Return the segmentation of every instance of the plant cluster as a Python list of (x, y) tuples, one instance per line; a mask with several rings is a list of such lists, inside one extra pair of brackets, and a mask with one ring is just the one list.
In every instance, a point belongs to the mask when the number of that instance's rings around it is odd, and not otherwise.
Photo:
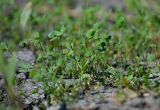
[[(78, 96), (80, 91), (86, 92), (92, 88), (96, 89), (100, 86), (108, 87), (109, 86), (122, 88), (125, 87), (135, 90), (143, 89), (146, 90), (154, 89), (159, 92), (159, 85), (154, 83), (149, 79), (151, 74), (156, 74), (159, 72), (160, 66), (157, 62), (160, 57), (160, 47), (159, 43), (160, 39), (159, 37), (160, 31), (159, 27), (160, 19), (159, 12), (158, 12), (160, 4), (155, 1), (153, 3), (156, 7), (150, 7), (147, 1), (142, 0), (141, 2), (136, 0), (126, 1), (127, 5), (127, 10), (116, 10), (113, 13), (111, 10), (105, 11), (98, 6), (85, 8), (79, 11), (79, 16), (73, 16), (73, 11), (67, 7), (66, 2), (54, 0), (48, 0), (44, 3), (43, 1), (35, 0), (33, 2), (29, 2), (21, 13), (11, 2), (3, 3), (8, 0), (2, 0), (3, 11), (6, 11), (6, 4), (10, 4), (14, 11), (7, 14), (10, 14), (7, 16), (0, 12), (0, 17), (5, 19), (0, 19), (0, 26), (3, 25), (0, 36), (5, 36), (5, 38), (0, 38), (3, 41), (0, 45), (3, 51), (13, 50), (17, 50), (17, 48), (28, 48), (34, 52), (36, 56), (36, 63), (33, 69), (29, 71), (29, 77), (38, 82), (42, 82), (44, 86), (48, 101), (52, 104), (60, 101), (64, 101), (68, 100), (73, 101), (74, 98)], [(68, 79), (72, 84), (68, 85)], [(155, 64), (154, 69), (150, 66)], [(7, 75), (6, 76), (6, 81), (8, 81)], [(40, 10), (43, 6), (44, 10)], [(18, 42), (19, 45), (14, 45)], [(23, 19), (24, 16), (27, 19)], [(23, 70), (27, 72), (27, 69)], [(10, 84), (9, 80), (8, 84)]]

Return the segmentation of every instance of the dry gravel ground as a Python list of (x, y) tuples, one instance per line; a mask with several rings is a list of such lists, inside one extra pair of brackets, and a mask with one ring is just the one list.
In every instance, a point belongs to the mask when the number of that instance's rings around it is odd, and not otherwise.
[[(84, 95), (83, 95), (79, 98), (77, 102), (73, 103), (74, 104), (66, 105), (65, 103), (55, 106), (48, 107), (46, 103), (46, 106), (47, 110), (160, 110), (160, 97), (151, 92), (145, 93), (136, 93), (128, 89), (120, 89), (109, 87), (108, 88), (100, 87), (97, 91), (93, 90), (90, 91)], [(44, 102), (46, 102), (45, 99), (44, 89), (42, 84), (34, 82), (33, 80), (28, 78), (27, 72), (21, 72), (19, 71), (20, 67), (18, 65), (17, 67), (17, 72), (16, 76), (17, 84), (15, 88), (15, 93), (21, 93), (20, 97), (24, 106), (24, 109), (30, 110), (34, 109), (35, 110), (39, 110), (38, 106)], [(24, 62), (31, 63), (29, 64), (34, 65), (35, 59), (34, 55), (30, 50), (24, 49), (17, 52), (17, 57), (18, 61), (17, 64), (18, 64), (23, 61)], [(7, 94), (4, 88), (4, 81), (2, 75), (0, 78), (0, 103), (4, 103), (7, 104), (8, 102)], [(158, 79), (157, 76), (155, 80), (159, 81), (160, 77), (160, 75)], [(71, 82), (67, 82), (71, 84), (73, 83)], [(9, 58), (9, 53), (7, 55)], [(33, 91), (37, 91), (35, 92), (33, 94)], [(32, 67), (31, 65), (30, 70)]]
[[(159, 96), (155, 96), (152, 94), (146, 93), (142, 93), (144, 94), (140, 96), (136, 96), (138, 95), (132, 91), (126, 89), (120, 90), (114, 88), (107, 88), (106, 90), (100, 91), (93, 94), (93, 90), (92, 93), (87, 95), (84, 99), (81, 99), (76, 103), (69, 105), (62, 104), (58, 106), (53, 106), (48, 108), (47, 110), (160, 110), (160, 98)], [(117, 96), (117, 94), (119, 91), (123, 92), (125, 94), (124, 99), (121, 99), (121, 98)]]
[[(15, 92), (19, 97), (19, 93), (20, 95), (21, 93), (20, 98), (24, 108), (30, 108), (31, 105), (33, 105), (41, 103), (44, 99), (45, 98), (44, 93), (43, 87), (41, 83), (37, 83), (32, 80), (28, 78), (28, 71), (33, 68), (35, 60), (35, 56), (34, 56), (33, 52), (26, 49), (22, 49), (22, 50), (17, 52), (17, 57), (16, 80), (17, 82), (15, 88)], [(8, 100), (7, 94), (4, 87), (4, 80), (2, 76), (0, 78), (0, 103), (8, 104), (9, 101)], [(27, 70), (22, 72), (22, 63), (24, 63), (30, 65)], [(11, 54), (10, 53), (6, 53), (6, 56), (7, 58), (11, 56)], [(35, 91), (37, 92), (32, 92)]]

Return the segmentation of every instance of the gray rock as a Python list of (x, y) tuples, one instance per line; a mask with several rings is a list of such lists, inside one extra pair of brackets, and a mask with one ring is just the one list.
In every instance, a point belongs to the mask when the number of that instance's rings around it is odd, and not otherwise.
[(0, 83), (0, 101), (3, 101), (3, 96), (4, 98), (3, 93), (4, 89), (1, 85)]
[(32, 51), (25, 49), (22, 50), (17, 52), (17, 71), (22, 72), (27, 72), (31, 70), (32, 69), (35, 62), (35, 57)]
[(0, 79), (0, 88), (3, 87), (4, 87), (4, 79)]
[[(23, 49), (17, 52), (16, 53), (17, 61), (17, 65), (16, 70), (20, 72), (20, 73), (23, 72), (27, 72), (32, 69), (35, 62), (35, 57), (32, 51), (31, 51), (27, 49)], [(6, 58), (7, 59), (11, 58), (12, 54), (11, 52), (6, 52), (4, 53)]]
[(155, 104), (155, 98), (154, 100), (153, 96), (147, 96), (149, 97), (145, 97), (144, 99), (147, 105), (150, 107)]
[(23, 102), (26, 106), (32, 104), (38, 104), (38, 103), (43, 101), (45, 97), (44, 94), (43, 86), (39, 83), (36, 83), (30, 79), (26, 79), (17, 86), (16, 87), (16, 91), (20, 93), (23, 92), (21, 96), (21, 97), (24, 102)]
[(52, 106), (47, 108), (47, 110), (59, 110), (60, 108), (59, 104), (58, 106)]
[[(27, 79), (26, 73), (27, 71), (24, 71), (25, 72), (21, 72), (17, 74), (16, 73), (16, 77), (17, 85), (15, 87), (15, 93), (18, 97), (19, 95), (21, 100), (22, 98), (22, 103), (24, 104), (24, 108), (28, 108), (32, 103), (33, 105), (38, 104), (43, 101), (45, 97), (44, 94), (43, 85), (41, 83), (37, 83), (31, 80), (32, 79)], [(33, 66), (35, 61), (35, 57), (32, 51), (25, 49), (22, 50), (15, 53), (17, 53), (17, 71), (21, 70), (26, 69), (26, 68), (22, 68), (22, 63), (25, 66), (25, 64), (27, 64), (30, 66), (26, 66), (27, 68), (27, 70), (30, 69), (32, 69)], [(8, 101), (7, 94), (4, 88), (4, 80), (2, 76), (0, 76), (0, 101), (6, 103), (4, 104), (8, 104), (6, 102)], [(11, 57), (12, 55), (11, 53), (7, 52), (6, 51), (6, 55), (5, 53), (7, 59)]]
[(6, 94), (7, 96), (4, 86), (4, 79), (1, 78), (0, 81), (0, 101), (3, 102), (5, 100), (7, 100)]
[(136, 98), (134, 99), (129, 101), (125, 103), (126, 105), (137, 108), (144, 108), (146, 105), (146, 103), (144, 99), (142, 98)]
[(25, 73), (20, 73), (16, 75), (16, 80), (18, 84), (19, 84), (27, 78)]
[(103, 104), (99, 105), (100, 107), (100, 109), (98, 110), (121, 110), (119, 109), (121, 108), (116, 105), (112, 103), (108, 103), (110, 104)]
[(35, 106), (33, 106), (33, 110), (40, 110), (39, 107)]
[(24, 61), (25, 62), (33, 65), (35, 61), (35, 57), (32, 51), (25, 49), (22, 50), (17, 52), (17, 57), (18, 61)]
[(113, 88), (108, 88), (106, 89), (102, 88), (98, 91), (94, 92), (95, 91), (90, 92), (90, 93), (87, 97), (86, 95), (86, 99), (90, 102), (100, 103), (104, 103), (110, 101), (112, 101), (112, 98), (115, 94), (116, 96), (117, 89)]
[(80, 100), (79, 102), (78, 100), (78, 103), (70, 105), (68, 108), (67, 106), (68, 110), (99, 110), (99, 106), (95, 103), (94, 102), (90, 103), (88, 103), (88, 102), (84, 100)]

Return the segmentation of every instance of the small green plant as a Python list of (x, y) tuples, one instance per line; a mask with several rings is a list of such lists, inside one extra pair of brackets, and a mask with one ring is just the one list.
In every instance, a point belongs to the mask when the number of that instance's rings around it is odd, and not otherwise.
[[(0, 22), (3, 26), (0, 33), (0, 40), (3, 40), (0, 44), (2, 50), (0, 59), (1, 73), (4, 77), (8, 88), (8, 92), (12, 91), (12, 90), (15, 85), (15, 57), (5, 61), (3, 54), (6, 51), (20, 50), (18, 48), (27, 48), (33, 51), (36, 57), (36, 61), (32, 70), (29, 65), (22, 63), (19, 69), (20, 72), (28, 72), (31, 79), (38, 82), (41, 82), (44, 86), (45, 93), (50, 104), (68, 100), (72, 101), (76, 99), (79, 91), (85, 92), (89, 90), (91, 85), (94, 89), (101, 85), (106, 86), (110, 86), (119, 88), (123, 88), (125, 87), (137, 91), (144, 89), (152, 90), (153, 89), (159, 93), (159, 82), (150, 80), (150, 76), (155, 75), (159, 72), (160, 68), (158, 61), (160, 57), (160, 40), (159, 36), (160, 32), (160, 15), (159, 17), (160, 4), (156, 1), (152, 1), (155, 7), (149, 7), (148, 1), (142, 0), (141, 1), (135, 0), (125, 0), (127, 11), (116, 9), (113, 13), (107, 10), (107, 11), (98, 6), (92, 7), (88, 6), (75, 12), (65, 5), (69, 2), (68, 1), (60, 0), (50, 0), (46, 2), (37, 0), (27, 3), (22, 11), (14, 2), (6, 0), (1, 0), (0, 7), (0, 18)], [(7, 16), (4, 13), (7, 8), (8, 4), (14, 7), (13, 11)], [(1, 38), (1, 36), (5, 36), (5, 38)]]

